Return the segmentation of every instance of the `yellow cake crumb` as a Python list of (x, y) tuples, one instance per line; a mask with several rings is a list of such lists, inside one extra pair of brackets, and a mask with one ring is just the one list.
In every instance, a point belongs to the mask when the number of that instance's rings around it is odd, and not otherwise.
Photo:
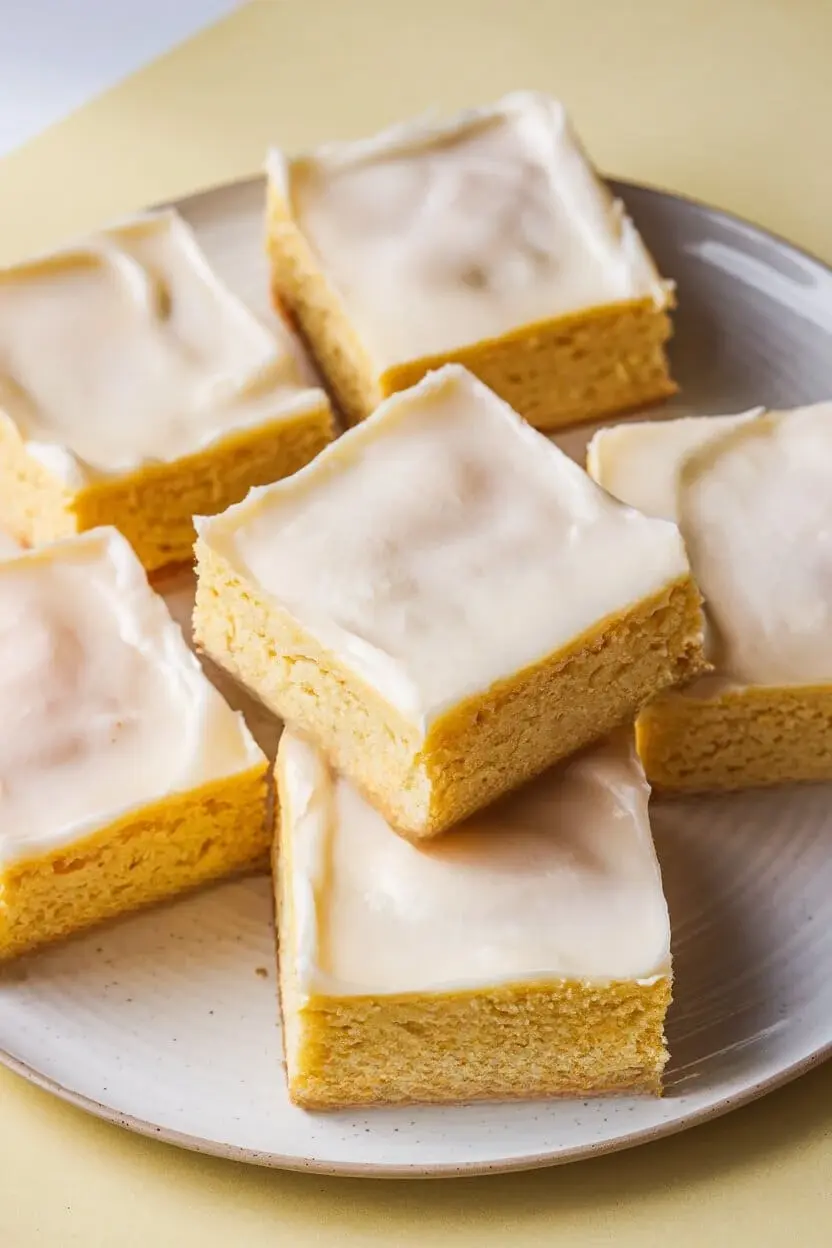
[(6, 363), (0, 381), (0, 523), (29, 547), (57, 540), (103, 525), (115, 525), (128, 539), (148, 571), (192, 559), (194, 514), (213, 514), (242, 499), (251, 487), (286, 477), (310, 461), (334, 436), (332, 411), (325, 393), (304, 380), (291, 337), (281, 326), (270, 332), (216, 279), (188, 226), (173, 212), (152, 213), (47, 255), (0, 271), (0, 331)]
[(0, 561), (0, 960), (15, 957), (115, 917), (235, 873), (266, 865), (271, 836), (269, 764), (242, 720), (213, 688), (123, 536), (113, 529), (101, 529)]
[(638, 422), (600, 431), (592, 440), (587, 460), (591, 475), (617, 497), (648, 514), (674, 520), (680, 526), (705, 603), (707, 650), (714, 673), (683, 690), (664, 693), (644, 709), (636, 722), (638, 743), (650, 782), (664, 792), (700, 792), (832, 779), (832, 650), (828, 605), (823, 590), (830, 577), (829, 548), (818, 536), (831, 518), (829, 480), (832, 467), (832, 402), (781, 412), (759, 409), (728, 416), (694, 416), (659, 422)]
[(664, 348), (671, 331), (672, 286), (661, 280), (635, 228), (590, 166), (559, 104), (545, 96), (522, 92), (447, 121), (399, 126), (370, 140), (335, 145), (291, 159), (275, 153), (269, 167), (268, 244), (275, 304), (292, 318), (320, 366), (349, 422), (365, 419), (387, 397), (418, 382), (426, 373), (451, 361), (464, 365), (539, 429), (549, 430), (655, 402), (675, 392)]
[(269, 487), (218, 518), (200, 523), (194, 629), (198, 645), (292, 726), (316, 740), (337, 770), (349, 776), (404, 835), (433, 836), (629, 718), (656, 693), (703, 671), (701, 612), (677, 529), (622, 508), (593, 485), (581, 470), (463, 369), (450, 365), (387, 402), (372, 419), (353, 429), (290, 481)]
[(671, 995), (668, 919), (647, 820), (647, 786), (633, 753), (613, 742), (558, 769), (425, 848), (394, 838), (381, 817), (330, 772), (309, 745), (284, 733), (276, 765), (281, 828), (275, 854), (281, 999), (289, 1091), (292, 1101), (308, 1109), (643, 1092), (658, 1094), (667, 1057), (663, 1026)]

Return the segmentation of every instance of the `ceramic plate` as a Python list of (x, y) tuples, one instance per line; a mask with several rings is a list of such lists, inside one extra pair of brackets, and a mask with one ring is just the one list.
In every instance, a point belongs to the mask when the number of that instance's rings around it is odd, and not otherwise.
[[(57, 1094), (126, 1127), (192, 1148), (266, 1165), (372, 1175), (456, 1174), (533, 1167), (633, 1145), (680, 1129), (744, 1103), (809, 1068), (832, 1050), (832, 787), (819, 786), (719, 798), (654, 803), (652, 817), (672, 920), (676, 982), (668, 1029), (672, 1056), (663, 1100), (631, 1098), (312, 1115), (289, 1106), (283, 1080), (276, 994), (270, 888), (267, 878), (241, 880), (118, 924), (8, 969), (0, 980), (0, 1058), (14, 1069)], [(726, 412), (761, 404), (791, 405), (832, 396), (832, 274), (816, 261), (754, 227), (705, 207), (648, 189), (623, 184), (619, 189), (664, 273), (679, 284), (673, 366), (682, 388), (680, 399), (664, 411)], [(263, 188), (260, 180), (203, 193), (180, 205), (226, 280), (264, 317), (270, 317), (261, 247)], [(166, 586), (176, 614), (187, 620), (191, 586), (182, 578)], [(561, 439), (571, 453), (581, 455), (587, 431)], [(262, 712), (254, 727), (267, 746), (275, 731)]]

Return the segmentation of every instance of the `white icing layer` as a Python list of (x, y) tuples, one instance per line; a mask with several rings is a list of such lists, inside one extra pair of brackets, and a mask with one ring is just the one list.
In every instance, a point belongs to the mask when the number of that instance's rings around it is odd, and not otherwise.
[(0, 419), (13, 422), (31, 455), (69, 487), (76, 490), (95, 478), (121, 475), (155, 461), (170, 462), (197, 452), (240, 430), (289, 417), (326, 402), (320, 390), (310, 389), (300, 374), (293, 345), (266, 329), (214, 275), (187, 224), (171, 210), (143, 216), (48, 255), (0, 271)]
[(631, 745), (620, 739), (576, 758), (427, 845), (416, 846), (393, 834), (383, 818), (345, 781), (336, 777), (311, 745), (284, 732), (278, 755), (285, 843), (290, 845), (291, 888), (294, 906), (294, 962), (301, 992), (340, 995), (456, 990), (532, 980), (650, 980), (670, 973), (669, 921), (648, 820), (648, 787)]
[[(757, 411), (731, 417), (700, 417), (664, 422), (624, 425), (596, 434), (587, 457), (591, 474), (617, 497), (650, 513), (677, 520), (686, 542), (694, 575), (705, 597), (709, 654), (719, 679), (738, 685), (782, 686), (832, 682), (832, 402), (785, 412)], [(710, 681), (692, 685), (691, 694), (713, 686)]]
[(377, 366), (382, 368), (500, 336), (530, 323), (626, 300), (650, 298), (661, 308), (669, 302), (669, 284), (662, 281), (632, 222), (595, 173), (572, 130), (562, 105), (546, 95), (525, 92), (509, 95), (492, 106), (469, 110), (445, 122), (421, 121), (393, 128), (368, 141), (333, 144), (293, 159), (272, 152), (268, 169)]
[(240, 716), (233, 713), (205, 676), (161, 598), (152, 591), (128, 542), (113, 529), (101, 529), (0, 563), (0, 862), (24, 860), (70, 844), (130, 810), (252, 768), (265, 760)]
[(449, 365), (386, 401), (370, 419), (355, 427), (290, 479), (256, 491), (221, 516), (197, 522), (201, 537), (266, 594), (287, 609), (324, 646), (422, 728), (449, 707), (561, 649), (594, 626), (687, 575), (688, 565), (678, 528), (621, 506), (595, 485), (586, 473), (459, 365)]

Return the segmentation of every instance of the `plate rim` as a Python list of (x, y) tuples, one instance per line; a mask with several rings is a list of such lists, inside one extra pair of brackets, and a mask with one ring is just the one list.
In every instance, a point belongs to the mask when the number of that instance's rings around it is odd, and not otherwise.
[[(677, 191), (651, 183), (604, 174), (603, 178), (610, 187), (645, 192), (659, 198), (675, 200), (695, 210), (733, 222), (801, 256), (819, 267), (832, 277), (832, 260), (828, 261), (816, 253), (778, 232), (737, 212), (710, 203), (690, 193)], [(240, 179), (208, 189), (205, 193), (209, 193), (213, 189), (221, 189), (242, 183), (256, 181), (256, 177)], [(183, 200), (193, 197), (184, 195)]]
[(0, 1064), (29, 1083), (96, 1118), (140, 1136), (159, 1141), (194, 1153), (265, 1168), (338, 1177), (390, 1179), (458, 1178), (538, 1170), (617, 1153), (681, 1133), (727, 1115), (789, 1084), (832, 1058), (832, 1040), (831, 1036), (823, 1045), (763, 1080), (677, 1119), (623, 1134), (611, 1140), (575, 1146), (566, 1150), (542, 1152), (487, 1162), (446, 1162), (379, 1165), (371, 1162), (333, 1162), (295, 1155), (261, 1151), (208, 1139), (155, 1124), (138, 1116), (115, 1109), (71, 1089), (0, 1048)]
[[(832, 277), (832, 257), (828, 261), (818, 254), (783, 234), (733, 210), (719, 206), (688, 192), (678, 191), (656, 183), (601, 172), (599, 176), (614, 192), (621, 191), (625, 193), (629, 190), (646, 193), (657, 198), (675, 200), (694, 210), (733, 222), (799, 255), (822, 269)], [(261, 171), (222, 181), (212, 182), (180, 195), (162, 199), (144, 208), (136, 208), (136, 212), (163, 210), (167, 208), (177, 209), (201, 199), (225, 191), (261, 185), (265, 187), (267, 180), (267, 172)]]
[[(452, 1178), (528, 1171), (569, 1164), (576, 1161), (616, 1153), (678, 1134), (739, 1109), (794, 1081), (832, 1058), (832, 1018), (827, 1040), (767, 1077), (678, 1118), (618, 1135), (613, 1139), (489, 1161), (378, 1164), (371, 1162), (335, 1162), (297, 1155), (262, 1151), (177, 1131), (106, 1104), (70, 1088), (0, 1046), (0, 1064), (30, 1084), (96, 1118), (141, 1136), (195, 1153), (265, 1168), (351, 1178), (400, 1179)], [(735, 212), (713, 205), (692, 195), (645, 182), (603, 175), (611, 189), (625, 198), (628, 190), (677, 202), (697, 212), (732, 222), (817, 266), (832, 277), (832, 264), (786, 237)], [(180, 208), (219, 193), (265, 183), (264, 173), (213, 183), (154, 205), (150, 210), (167, 207)]]

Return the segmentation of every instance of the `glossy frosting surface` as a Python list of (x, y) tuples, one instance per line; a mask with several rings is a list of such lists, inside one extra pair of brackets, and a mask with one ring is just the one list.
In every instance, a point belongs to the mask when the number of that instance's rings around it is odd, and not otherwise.
[(630, 220), (596, 175), (573, 132), (562, 105), (546, 95), (524, 92), (507, 96), (492, 106), (468, 111), (444, 122), (420, 121), (396, 127), (366, 141), (332, 144), (292, 160), (273, 152), (269, 172), (347, 310), (374, 362), (381, 368), (496, 337), (530, 323), (630, 299), (649, 298), (664, 307), (669, 293)]
[(125, 539), (113, 529), (101, 529), (0, 563), (0, 861), (21, 860), (68, 844), (132, 809), (254, 767), (264, 759), (241, 718), (230, 709), (205, 676), (160, 597), (150, 589), (142, 569)]
[(0, 271), (0, 420), (11, 420), (33, 456), (73, 489), (97, 478), (123, 474), (155, 461), (168, 462), (199, 451), (227, 435), (322, 403), (323, 396), (304, 382), (289, 343), (268, 330), (213, 274), (190, 228), (172, 210), (147, 215), (97, 234), (64, 249)]
[(688, 574), (688, 564), (677, 528), (623, 507), (592, 482), (587, 474), (459, 365), (449, 365), (385, 402), (371, 418), (343, 436), (294, 477), (256, 491), (221, 516), (197, 522), (202, 539), (276, 602), (411, 721), (423, 727), (449, 707), (569, 645), (587, 631)]
[[(739, 685), (799, 685), (832, 682), (832, 402), (783, 412), (756, 411), (731, 417), (697, 417), (665, 422), (624, 425), (595, 435), (588, 458), (591, 474), (619, 498), (654, 515), (676, 519), (686, 542), (694, 575), (705, 597), (708, 652), (718, 678)], [(692, 692), (711, 688), (712, 679), (694, 684)]]
[(438, 991), (539, 979), (648, 980), (670, 972), (669, 922), (647, 814), (649, 790), (629, 740), (617, 739), (582, 755), (426, 845), (416, 846), (393, 833), (380, 815), (347, 782), (336, 777), (311, 745), (285, 732), (277, 756), (284, 817), (289, 823), (296, 965), (301, 991), (342, 994)]

